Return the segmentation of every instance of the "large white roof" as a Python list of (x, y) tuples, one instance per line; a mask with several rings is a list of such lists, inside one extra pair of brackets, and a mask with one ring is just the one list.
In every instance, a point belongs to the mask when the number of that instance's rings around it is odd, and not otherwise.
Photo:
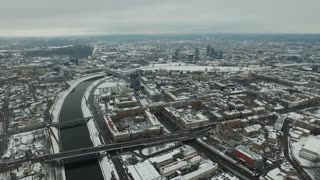
[(312, 136), (308, 136), (308, 138), (305, 143), (303, 149), (306, 149), (313, 152), (320, 154), (320, 137)]

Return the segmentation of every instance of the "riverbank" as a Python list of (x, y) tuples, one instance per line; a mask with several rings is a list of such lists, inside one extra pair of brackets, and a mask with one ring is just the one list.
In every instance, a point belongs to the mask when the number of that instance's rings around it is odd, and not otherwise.
[[(93, 78), (99, 77), (105, 75), (102, 73), (97, 73), (99, 74), (94, 74), (79, 78), (75, 80), (70, 81), (67, 83), (71, 86), (69, 88), (61, 92), (57, 97), (50, 111), (51, 117), (51, 123), (59, 123), (59, 118), (62, 106), (67, 96), (71, 93), (74, 88), (82, 82)], [(51, 152), (52, 154), (61, 152), (60, 142), (60, 134), (59, 129), (58, 129), (54, 127), (50, 127), (51, 129), (50, 137), (52, 144)], [(65, 168), (62, 166), (61, 168), (57, 168), (55, 171), (56, 177), (60, 180), (66, 180), (65, 172)]]
[[(118, 179), (119, 179), (119, 175), (118, 175), (114, 165), (111, 160), (107, 157), (109, 156), (105, 156), (100, 159), (99, 158), (99, 163), (104, 179), (107, 180), (112, 179), (113, 175)], [(90, 85), (87, 89), (82, 100), (81, 106), (82, 112), (84, 117), (89, 117), (93, 116), (93, 113), (91, 112), (89, 103), (85, 100), (89, 99), (90, 94), (94, 89), (99, 84), (110, 79), (110, 77), (108, 77), (98, 80)], [(94, 118), (91, 118), (87, 123), (88, 129), (90, 134), (90, 138), (92, 142), (95, 147), (100, 146), (105, 144), (106, 143), (102, 142), (100, 136), (98, 128), (96, 122)]]

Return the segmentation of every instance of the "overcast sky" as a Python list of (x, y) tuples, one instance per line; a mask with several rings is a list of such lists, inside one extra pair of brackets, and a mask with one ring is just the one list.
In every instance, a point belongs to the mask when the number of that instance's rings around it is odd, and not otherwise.
[(107, 34), (151, 34), (174, 33), (275, 33), (320, 33), (320, 0), (0, 0), (0, 36), (43, 36), (66, 35)]

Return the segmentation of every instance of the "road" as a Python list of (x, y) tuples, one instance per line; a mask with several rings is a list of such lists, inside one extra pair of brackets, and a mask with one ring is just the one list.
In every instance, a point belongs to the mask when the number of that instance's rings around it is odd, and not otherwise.
[(9, 135), (8, 131), (9, 125), (9, 120), (10, 116), (9, 111), (9, 101), (11, 85), (9, 83), (8, 86), (6, 89), (4, 102), (3, 107), (3, 128), (2, 143), (0, 145), (0, 155), (2, 156), (4, 152), (7, 147), (7, 145), (9, 138), (8, 139)]
[(195, 148), (198, 152), (200, 152), (204, 153), (206, 157), (210, 159), (212, 161), (218, 163), (220, 168), (229, 172), (241, 178), (242, 179), (254, 180), (258, 180), (259, 178), (260, 177), (255, 177), (251, 174), (245, 171), (240, 168), (235, 164), (227, 160), (226, 160), (218, 154), (212, 151), (211, 151), (205, 147), (200, 143), (198, 141), (192, 140), (194, 141), (190, 141), (189, 145), (190, 145)]
[[(91, 91), (87, 100), (86, 98), (87, 103), (89, 103), (89, 107), (91, 112), (96, 118), (94, 118), (96, 125), (97, 125), (100, 136), (103, 140), (104, 144), (112, 144), (113, 142), (112, 137), (110, 133), (107, 129), (106, 123), (103, 117), (104, 116), (101, 116), (97, 109), (99, 108), (95, 106), (94, 95), (94, 93), (97, 87), (101, 84), (105, 82), (106, 81), (101, 81), (103, 82), (98, 83)], [(124, 169), (120, 158), (116, 155), (116, 152), (111, 152), (110, 155), (112, 157), (111, 160), (114, 165), (118, 175), (120, 176), (120, 179), (127, 180), (129, 180), (127, 176), (125, 175), (128, 173), (126, 169)]]
[[(188, 141), (191, 146), (195, 148), (198, 152), (205, 154), (205, 156), (214, 162), (218, 163), (220, 167), (221, 168), (228, 171), (228, 172), (232, 172), (233, 174), (237, 175), (243, 179), (250, 179), (255, 180), (259, 178), (254, 176), (253, 176), (249, 173), (243, 170), (235, 164), (234, 164), (227, 160), (219, 154), (208, 149), (200, 143), (195, 140), (191, 140), (193, 141)], [(159, 120), (169, 131), (173, 132), (177, 132), (182, 131), (182, 128), (177, 124), (171, 120), (167, 118), (165, 118), (161, 113), (157, 113), (159, 114), (156, 114)]]
[(94, 87), (90, 93), (89, 98), (90, 99), (86, 100), (88, 104), (88, 100), (89, 102), (89, 107), (92, 114), (93, 112), (93, 115), (99, 131), (99, 133), (102, 137), (105, 143), (106, 144), (113, 143), (111, 136), (108, 130), (107, 129), (106, 123), (102, 115), (98, 112), (97, 108), (94, 103), (94, 92), (99, 85), (105, 82), (103, 81), (102, 81)]
[(137, 147), (144, 146), (148, 146), (156, 144), (166, 143), (173, 142), (180, 142), (189, 140), (194, 139), (198, 137), (203, 135), (208, 129), (204, 129), (196, 132), (192, 131), (187, 131), (179, 133), (158, 137), (153, 138), (143, 139), (132, 141), (106, 145), (97, 147), (91, 147), (74, 150), (66, 151), (60, 153), (44, 155), (30, 158), (29, 159), (25, 159), (9, 161), (2, 162), (0, 165), (0, 169), (2, 169), (20, 164), (24, 162), (30, 161), (35, 162), (47, 162), (60, 160), (89, 155), (93, 155), (102, 152), (108, 152)]
[(289, 138), (290, 121), (287, 119), (285, 119), (282, 130), (283, 132), (282, 144), (284, 145), (284, 154), (285, 158), (294, 168), (297, 172), (298, 177), (302, 180), (312, 180), (312, 179), (304, 170), (299, 164), (298, 162), (293, 159), (291, 159), (289, 152)]

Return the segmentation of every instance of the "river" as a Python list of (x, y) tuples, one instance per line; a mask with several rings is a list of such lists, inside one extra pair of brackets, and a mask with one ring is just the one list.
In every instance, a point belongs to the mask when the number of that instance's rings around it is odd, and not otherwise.
[[(97, 158), (90, 156), (75, 158), (68, 160), (64, 161), (66, 180), (104, 180), (101, 171)], [(81, 101), (86, 90), (88, 86), (96, 80), (92, 79), (87, 81), (81, 82), (66, 98), (64, 102), (60, 113), (59, 120), (60, 122), (64, 122), (81, 118), (83, 118), (81, 107)], [(92, 142), (89, 136), (88, 126), (84, 125), (76, 127), (67, 129), (62, 129), (60, 132), (62, 151), (64, 151), (93, 146)]]

